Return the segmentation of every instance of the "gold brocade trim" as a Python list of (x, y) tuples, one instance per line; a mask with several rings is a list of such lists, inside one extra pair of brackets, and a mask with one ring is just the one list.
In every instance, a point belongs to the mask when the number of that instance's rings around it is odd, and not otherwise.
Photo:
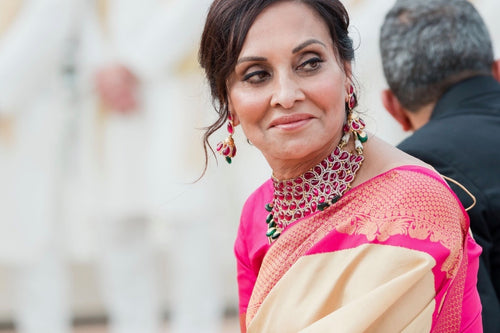
[(468, 260), (467, 255), (464, 255), (459, 269), (447, 294), (442, 299), (440, 308), (438, 312), (439, 313), (435, 328), (433, 329), (433, 333), (438, 333), (459, 332), (460, 328), (462, 312), (464, 289), (467, 276)]
[(268, 294), (274, 286), (295, 262), (328, 234), (333, 231), (349, 235), (358, 235), (365, 236), (368, 242), (384, 242), (393, 236), (406, 236), (412, 239), (425, 240), (440, 244), (450, 252), (439, 267), (449, 279), (455, 276), (462, 260), (464, 239), (467, 233), (466, 218), (462, 213), (455, 198), (447, 187), (438, 180), (422, 173), (396, 169), (359, 186), (346, 193), (342, 200), (323, 212), (304, 219), (291, 226), (268, 251), (264, 258), (247, 310), (247, 326)]

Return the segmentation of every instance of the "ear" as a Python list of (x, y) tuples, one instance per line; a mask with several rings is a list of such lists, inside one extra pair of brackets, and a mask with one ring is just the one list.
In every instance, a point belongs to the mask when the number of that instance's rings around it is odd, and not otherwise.
[(492, 68), (492, 72), (495, 79), (500, 82), (500, 59), (497, 59), (497, 60), (493, 62)]
[(413, 129), (413, 127), (408, 116), (407, 116), (406, 111), (402, 106), (397, 98), (390, 89), (386, 89), (382, 91), (381, 96), (383, 105), (386, 109), (392, 116), (402, 127), (404, 131), (409, 131)]
[(345, 61), (344, 64), (344, 71), (346, 76), (350, 79), (352, 78), (352, 66), (350, 61)]
[(233, 119), (233, 126), (237, 127), (240, 123), (239, 119), (236, 113), (233, 111), (231, 110), (234, 110), (232, 103), (230, 98), (228, 96), (228, 110), (230, 113)]
[(354, 85), (352, 82), (352, 66), (350, 62), (346, 61), (344, 63), (344, 72), (346, 76), (345, 88), (347, 92), (348, 90), (349, 92), (349, 87)]

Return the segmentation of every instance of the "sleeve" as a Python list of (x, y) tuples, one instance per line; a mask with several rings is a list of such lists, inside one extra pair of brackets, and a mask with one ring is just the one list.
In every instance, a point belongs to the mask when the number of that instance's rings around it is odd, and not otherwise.
[(254, 289), (261, 265), (262, 261), (270, 246), (265, 235), (267, 227), (265, 223), (259, 223), (258, 221), (264, 221), (268, 213), (265, 209), (259, 209), (259, 207), (264, 207), (264, 202), (269, 202), (273, 194), (273, 189), (272, 180), (268, 180), (254, 192), (250, 196), (245, 203), (242, 212), (234, 249), (237, 262), (237, 276), (239, 296), (239, 309), (240, 313), (246, 313), (249, 302)]
[(248, 304), (257, 278), (251, 266), (251, 262), (244, 239), (244, 224), (243, 218), (238, 229), (238, 234), (235, 243), (234, 250), (236, 258), (237, 270), (238, 293), (239, 297), (239, 313), (246, 313)]
[[(491, 256), (492, 260), (491, 266), (492, 268), (492, 274), (491, 272), (492, 279), (496, 293), (497, 298), (500, 300), (500, 235), (498, 235), (494, 242), (494, 246), (493, 247)], [(500, 234), (500, 230), (495, 233)]]
[[(483, 328), (482, 315), (484, 315), (484, 309), (481, 311), (483, 301), (479, 297), (477, 286), (478, 278), (479, 261), (478, 259), (481, 252), (481, 249), (469, 234), (466, 235), (464, 260), (467, 260), (467, 268), (464, 285), (463, 296), (463, 302), (461, 328), (460, 332), (482, 332)], [(486, 323), (486, 325), (492, 324), (500, 319), (497, 317), (490, 319), (491, 323)], [(497, 310), (499, 309), (491, 308), (491, 313)]]

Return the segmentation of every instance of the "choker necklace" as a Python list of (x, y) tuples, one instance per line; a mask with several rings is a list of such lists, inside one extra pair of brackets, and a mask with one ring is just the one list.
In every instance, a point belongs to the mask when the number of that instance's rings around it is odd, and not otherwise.
[(273, 176), (274, 195), (272, 203), (267, 204), (265, 208), (269, 213), (266, 219), (268, 227), (266, 235), (271, 243), (277, 239), (286, 226), (296, 220), (310, 215), (319, 210), (321, 211), (338, 201), (343, 194), (349, 189), (352, 182), (364, 159), (363, 155), (348, 152), (342, 149), (346, 142), (342, 140), (332, 153), (318, 164), (303, 174), (293, 179), (279, 180)]

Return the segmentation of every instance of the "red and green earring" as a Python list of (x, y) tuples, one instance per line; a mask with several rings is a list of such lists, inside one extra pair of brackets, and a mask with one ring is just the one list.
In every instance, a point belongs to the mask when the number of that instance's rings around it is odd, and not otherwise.
[(362, 155), (363, 151), (363, 144), (368, 140), (368, 136), (364, 130), (365, 126), (365, 123), (353, 109), (357, 105), (357, 101), (356, 96), (354, 92), (354, 87), (350, 85), (348, 94), (348, 98), (346, 104), (347, 118), (343, 128), (344, 134), (339, 145), (342, 149), (348, 142), (351, 135), (355, 138), (355, 148), (358, 154)]
[(229, 135), (225, 140), (218, 143), (216, 149), (221, 155), (225, 156), (225, 161), (226, 159), (227, 163), (231, 164), (232, 160), (236, 154), (236, 147), (233, 138), (234, 131), (233, 118), (231, 114), (229, 112), (228, 117), (227, 131), (229, 132)]

